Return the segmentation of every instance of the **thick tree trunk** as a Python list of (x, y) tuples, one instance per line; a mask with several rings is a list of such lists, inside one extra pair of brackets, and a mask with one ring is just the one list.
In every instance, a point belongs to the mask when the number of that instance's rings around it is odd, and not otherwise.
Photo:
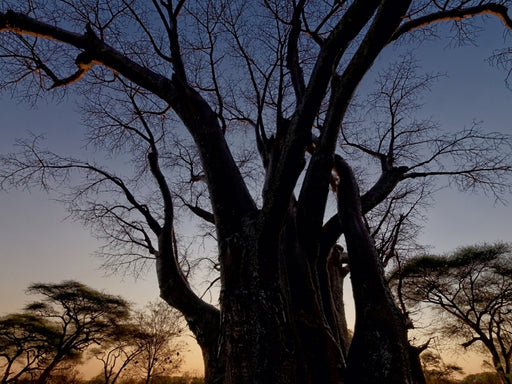
[(276, 263), (265, 265), (270, 255), (260, 257), (260, 253), (268, 249), (265, 243), (259, 253), (260, 244), (257, 236), (248, 236), (255, 232), (250, 228), (241, 236), (234, 236), (221, 243), (222, 282), (221, 301), (221, 352), (225, 358), (225, 384), (244, 383), (295, 383), (295, 373), (293, 348), (290, 344), (291, 336), (290, 323), (286, 313), (286, 307), (277, 276)]
[(43, 370), (41, 374), (38, 378), (36, 382), (36, 384), (47, 384), (50, 378), (51, 374), (57, 365), (61, 362), (63, 357), (59, 355), (57, 355), (51, 363)]
[(220, 384), (224, 383), (224, 367), (222, 363), (224, 359), (223, 359), (218, 356), (218, 343), (215, 343), (216, 349), (210, 348), (201, 347), (203, 357), (204, 367), (204, 380), (205, 384)]
[(289, 347), (289, 331), (285, 317), (278, 299), (268, 291), (260, 290), (259, 294), (251, 290), (238, 290), (231, 293), (224, 293), (221, 300), (223, 311), (222, 323), (223, 345), (222, 350), (226, 357), (225, 384), (246, 383), (296, 383), (295, 368), (292, 351)]
[(336, 166), (340, 179), (338, 202), (340, 215), (345, 231), (345, 236), (350, 264), (351, 277), (356, 311), (356, 319), (354, 335), (349, 351), (346, 378), (346, 384), (403, 384), (414, 383), (413, 372), (405, 318), (396, 305), (384, 277), (384, 271), (373, 242), (362, 220), (361, 207), (358, 187), (351, 169), (345, 161), (338, 156)]
[[(395, 304), (384, 277), (384, 273), (374, 246), (362, 221), (361, 215), (353, 201), (357, 189), (349, 197), (342, 195), (342, 217), (346, 236), (357, 315), (354, 337), (349, 350), (349, 337), (343, 305), (343, 281), (348, 271), (341, 266), (347, 256), (338, 248), (334, 248), (328, 256), (321, 257), (319, 245), (313, 252), (309, 242), (307, 250), (298, 234), (293, 206), (278, 235), (258, 226), (258, 219), (245, 224), (243, 230), (220, 242), (220, 257), (222, 272), (220, 332), (215, 332), (218, 323), (212, 321), (212, 333), (220, 336), (219, 344), (216, 337), (199, 339), (205, 357), (206, 383), (246, 384), (261, 383), (285, 384), (342, 383), (402, 384), (423, 383), (421, 372), (414, 371), (414, 359), (408, 343), (405, 319)], [(349, 180), (347, 187), (356, 188)], [(194, 332), (200, 336), (199, 328)]]
[(322, 263), (320, 258), (306, 251), (298, 234), (292, 209), (279, 235), (269, 234), (254, 224), (241, 235), (235, 235), (221, 243), (222, 284), (221, 301), (221, 354), (225, 359), (225, 384), (265, 383), (286, 384), (340, 383), (404, 384), (421, 383), (421, 374), (415, 379), (405, 320), (395, 303), (384, 278), (384, 273), (371, 238), (363, 224), (360, 212), (356, 215), (350, 212), (342, 214), (346, 235), (357, 316), (354, 337), (346, 360), (349, 339), (342, 299), (343, 279), (348, 272), (342, 268), (341, 249), (335, 249)]
[[(282, 279), (283, 285), (287, 291), (288, 308), (289, 314), (295, 333), (298, 375), (301, 383), (342, 383), (343, 372), (345, 367), (343, 348), (339, 342), (338, 328), (333, 326), (332, 320), (336, 318), (330, 303), (333, 292), (329, 290), (327, 264), (318, 262), (318, 247), (311, 249), (310, 244), (303, 246), (305, 240), (300, 238), (295, 223), (295, 217), (292, 209), (285, 228), (281, 236), (281, 259), (284, 266)], [(329, 292), (322, 292), (325, 287)]]
[[(188, 326), (195, 337), (197, 342), (201, 349), (203, 358), (206, 384), (220, 384), (224, 383), (224, 356), (219, 353), (220, 318), (218, 310), (204, 302), (202, 305), (197, 304), (197, 308), (183, 311)], [(175, 304), (173, 298), (169, 296), (165, 290), (161, 290), (161, 297), (169, 303)], [(188, 301), (192, 302), (195, 296), (188, 297)]]
[(316, 271), (308, 260), (312, 259), (301, 247), (297, 234), (293, 215), (291, 214), (278, 237), (263, 230), (243, 232), (257, 234), (252, 238), (236, 236), (224, 242), (221, 248), (222, 273), (223, 279), (221, 297), (222, 326), (221, 331), (222, 342), (221, 349), (226, 365), (225, 383), (267, 383), (284, 384), (342, 383), (345, 364), (343, 350), (338, 339), (338, 331), (334, 331), (327, 318), (333, 318), (332, 314), (326, 315)]
[(405, 320), (395, 303), (384, 277), (384, 272), (373, 243), (362, 221), (358, 191), (351, 170), (340, 171), (340, 178), (345, 185), (340, 188), (340, 213), (347, 243), (357, 316), (354, 337), (347, 354), (349, 339), (343, 304), (343, 283), (347, 270), (342, 268), (342, 258), (346, 256), (337, 248), (327, 255), (322, 255), (320, 244), (300, 237), (293, 203), (289, 208), (287, 217), (278, 231), (258, 224), (266, 221), (260, 216), (245, 221), (242, 230), (219, 241), (222, 283), (221, 291), (220, 352), (224, 366), (224, 384), (264, 383), (285, 384), (341, 383), (404, 384), (421, 383), (421, 379), (415, 379)]
[[(503, 384), (512, 384), (512, 376), (510, 372), (507, 368), (507, 364), (503, 365), (498, 352), (494, 347), (491, 347), (492, 354), (493, 360), (494, 365), (500, 381)], [(488, 343), (488, 345), (492, 345), (492, 343)]]
[(427, 384), (423, 371), (420, 355), (427, 347), (429, 345), (424, 345), (426, 346), (420, 348), (412, 346), (410, 346), (410, 351), (411, 363), (410, 361), (413, 377), (415, 384)]

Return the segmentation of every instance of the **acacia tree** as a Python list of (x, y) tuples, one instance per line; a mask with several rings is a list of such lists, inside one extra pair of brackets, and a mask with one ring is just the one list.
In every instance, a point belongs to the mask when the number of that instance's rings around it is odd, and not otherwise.
[(421, 355), (421, 361), (425, 374), (425, 376), (430, 378), (431, 382), (436, 383), (449, 383), (453, 382), (452, 377), (456, 374), (462, 374), (463, 372), (462, 368), (459, 366), (451, 364), (446, 364), (438, 352), (427, 351)]
[(100, 344), (109, 337), (109, 333), (116, 329), (116, 324), (128, 316), (128, 304), (122, 298), (97, 291), (75, 281), (65, 281), (61, 283), (49, 284), (38, 283), (30, 285), (28, 293), (41, 295), (44, 299), (30, 303), (26, 306), (25, 311), (35, 317), (46, 321), (53, 330), (53, 338), (47, 343), (49, 351), (39, 363), (41, 372), (37, 380), (37, 384), (45, 384), (54, 370), (64, 361), (78, 357), (88, 347), (95, 344)]
[(52, 343), (56, 336), (53, 328), (43, 320), (37, 317), (26, 314), (11, 314), (0, 319), (0, 383), (5, 384), (16, 382), (21, 376), (39, 371), (40, 364), (47, 356), (53, 352)]
[(117, 327), (115, 331), (111, 333), (110, 339), (101, 346), (92, 349), (91, 353), (102, 365), (102, 374), (98, 376), (102, 380), (104, 384), (115, 384), (124, 372), (127, 367), (142, 353), (142, 347), (137, 342), (138, 329), (131, 324), (123, 324)]
[(182, 353), (185, 345), (180, 340), (184, 326), (182, 318), (176, 310), (162, 302), (151, 302), (142, 310), (133, 312), (129, 320), (119, 326), (109, 334), (109, 340), (102, 345), (92, 350), (93, 356), (101, 362), (103, 366), (102, 378), (105, 384), (115, 384), (126, 371), (130, 371), (130, 377), (140, 377), (148, 384), (153, 378), (163, 374), (169, 375), (180, 367), (183, 362)]
[(403, 265), (396, 275), (402, 280), (402, 296), (412, 305), (424, 304), (433, 309), (443, 318), (438, 330), (447, 337), (460, 339), (465, 348), (479, 344), (492, 358), (493, 365), (504, 383), (512, 383), (512, 324), (510, 316), (512, 309), (512, 278), (510, 245), (503, 244), (485, 245), (466, 247), (457, 250), (447, 257), (430, 255), (413, 258)]
[(152, 302), (147, 305), (144, 310), (135, 314), (134, 323), (138, 331), (133, 335), (138, 348), (141, 352), (134, 364), (130, 367), (131, 371), (135, 373), (143, 379), (145, 384), (149, 384), (153, 378), (165, 374), (169, 375), (178, 370), (183, 362), (182, 355), (180, 356), (184, 346), (180, 339), (183, 329), (182, 319), (175, 309), (170, 307), (165, 302), (162, 301), (158, 302)]
[[(430, 123), (409, 118), (410, 109), (402, 109), (409, 78), (407, 71), (393, 81), (386, 108), (388, 119), (359, 124), (347, 121), (357, 87), (385, 47), (416, 31), (430, 32), (436, 23), (453, 20), (462, 37), (472, 18), (483, 14), (499, 17), (509, 29), (512, 23), (507, 13), (508, 1), (417, 0), (291, 1), (84, 1), (34, 0), (24, 3), (5, 1), (0, 18), (4, 86), (13, 86), (29, 96), (66, 89), (80, 89), (79, 94), (91, 96), (84, 105), (91, 144), (115, 153), (128, 154), (134, 165), (134, 176), (126, 177), (105, 165), (62, 156), (41, 149), (37, 140), (23, 143), (19, 154), (3, 157), (2, 186), (63, 185), (72, 171), (82, 172), (84, 181), (63, 197), (72, 212), (98, 230), (106, 241), (105, 256), (124, 256), (126, 263), (155, 259), (161, 298), (182, 312), (203, 352), (207, 382), (244, 383), (264, 382), (281, 383), (421, 383), (421, 377), (413, 377), (405, 320), (394, 301), (383, 275), (383, 265), (363, 217), (402, 188), (420, 179), (447, 175), (464, 188), (482, 186), (499, 194), (511, 169), (504, 154), (508, 138), (467, 129), (452, 135), (434, 134)], [(177, 202), (213, 228), (218, 251), (212, 263), (220, 272), (220, 309), (202, 300), (188, 281), (190, 262), (179, 246), (175, 215)], [(347, 260), (349, 264), (356, 311), (354, 336), (349, 349), (340, 293)], [(356, 178), (352, 169), (360, 156), (369, 156), (377, 164), (378, 174)], [(346, 261), (336, 241), (343, 235), (347, 246)], [(256, 169), (253, 152), (259, 153), (261, 163)]]

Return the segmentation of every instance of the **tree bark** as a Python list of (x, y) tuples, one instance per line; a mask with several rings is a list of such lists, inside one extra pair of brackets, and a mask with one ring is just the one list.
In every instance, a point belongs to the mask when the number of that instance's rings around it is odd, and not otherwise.
[(38, 378), (36, 382), (36, 384), (47, 384), (50, 378), (52, 372), (58, 364), (62, 361), (63, 357), (59, 355), (57, 355), (47, 367), (43, 370), (41, 374)]
[[(278, 384), (299, 383), (309, 384), (318, 383), (343, 383), (343, 373), (345, 368), (344, 349), (349, 341), (343, 339), (340, 347), (340, 335), (349, 335), (345, 325), (342, 331), (333, 328), (328, 319), (338, 318), (334, 314), (325, 312), (326, 307), (332, 310), (331, 305), (324, 306), (316, 268), (308, 261), (313, 259), (304, 250), (299, 239), (292, 207), (281, 232), (277, 235), (257, 225), (264, 219), (254, 220), (250, 229), (245, 229), (243, 233), (221, 242), (222, 283), (221, 302), (221, 353), (225, 360), (225, 383), (256, 383), (269, 382)], [(331, 299), (340, 307), (339, 296)]]
[(332, 313), (331, 325), (337, 336), (337, 339), (345, 359), (347, 359), (351, 338), (348, 328), (344, 302), (344, 285), (345, 279), (349, 272), (348, 266), (343, 266), (345, 255), (342, 248), (336, 245), (329, 253), (326, 266), (327, 280), (327, 286), (323, 292), (324, 302), (327, 306), (326, 311), (327, 314)]
[(356, 312), (356, 319), (354, 335), (349, 352), (345, 384), (359, 383), (378, 384), (414, 383), (405, 318), (396, 305), (384, 277), (384, 271), (373, 242), (362, 220), (360, 196), (356, 180), (350, 166), (340, 157), (336, 158), (336, 168), (340, 178), (338, 198), (338, 209), (345, 232), (345, 236), (350, 264), (352, 283)]
[(318, 261), (318, 242), (312, 250), (309, 240), (305, 243), (299, 234), (292, 209), (285, 228), (286, 235), (281, 236), (283, 254), (281, 258), (285, 267), (283, 280), (283, 284), (287, 290), (289, 316), (292, 320), (296, 343), (297, 356), (301, 358), (296, 362), (300, 367), (298, 375), (303, 383), (316, 383), (320, 382), (335, 383), (342, 383), (343, 372), (346, 364), (342, 346), (345, 342), (339, 343), (338, 329), (333, 321), (336, 317), (330, 304), (331, 300), (336, 301), (343, 298), (333, 296), (333, 292), (328, 285), (323, 284), (324, 280), (328, 276), (327, 265)]
[[(270, 265), (263, 265), (261, 260), (268, 259), (270, 255), (260, 258), (259, 251), (258, 237), (247, 235), (255, 232), (253, 228), (244, 231), (244, 236), (235, 235), (221, 243), (222, 286), (221, 297), (221, 352), (225, 358), (225, 384), (258, 383), (295, 383), (292, 348), (289, 343), (290, 337), (289, 320), (287, 319), (284, 299), (277, 278), (267, 279), (265, 275), (272, 274), (277, 277), (277, 271)], [(264, 243), (262, 251), (269, 248)], [(253, 222), (247, 226), (252, 227)]]

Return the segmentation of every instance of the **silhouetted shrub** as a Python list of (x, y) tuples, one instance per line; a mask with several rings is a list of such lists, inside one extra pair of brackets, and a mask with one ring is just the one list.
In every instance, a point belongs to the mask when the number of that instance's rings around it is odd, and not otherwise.
[(501, 382), (497, 374), (493, 372), (485, 372), (481, 373), (470, 375), (465, 378), (459, 383), (462, 384), (500, 384)]

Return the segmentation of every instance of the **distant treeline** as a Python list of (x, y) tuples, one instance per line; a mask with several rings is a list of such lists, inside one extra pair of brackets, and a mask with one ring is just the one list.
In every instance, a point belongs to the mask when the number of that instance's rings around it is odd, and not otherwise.
[(76, 384), (83, 383), (80, 373), (81, 366), (88, 360), (96, 361), (103, 367), (91, 384), (121, 384), (196, 383), (201, 382), (188, 377), (172, 377), (180, 372), (185, 344), (182, 338), (185, 326), (179, 313), (163, 302), (151, 302), (142, 310), (133, 310), (128, 302), (122, 298), (101, 292), (75, 281), (65, 281), (60, 283), (32, 284), (26, 292), (39, 296), (39, 299), (27, 304), (22, 312), (9, 314), (0, 318), (0, 384), (34, 383), (39, 384)]
[(426, 384), (500, 384), (502, 383), (498, 374), (493, 372), (484, 372), (476, 374), (468, 375), (464, 379), (460, 380), (454, 380), (447, 377), (443, 375), (439, 375), (438, 372), (425, 372)]
[[(163, 376), (153, 377), (151, 381), (152, 384), (203, 384), (205, 380), (201, 377), (193, 377), (185, 375), (186, 376)], [(98, 377), (88, 380), (82, 380), (71, 375), (64, 374), (60, 375), (53, 376), (51, 383), (54, 384), (102, 384), (104, 382), (102, 377)], [(145, 383), (145, 379), (134, 379), (126, 378), (118, 382), (118, 384), (141, 384)], [(26, 378), (24, 379), (20, 379), (17, 384), (32, 384), (36, 381)]]

